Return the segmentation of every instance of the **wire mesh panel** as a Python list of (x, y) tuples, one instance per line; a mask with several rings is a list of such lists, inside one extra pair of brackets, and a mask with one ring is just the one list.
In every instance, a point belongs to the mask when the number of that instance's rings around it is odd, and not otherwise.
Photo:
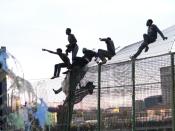
[(102, 66), (102, 77), (101, 84), (102, 82), (101, 95), (101, 110), (102, 108), (101, 117), (102, 121), (101, 119), (102, 124), (101, 125), (101, 129), (106, 130), (104, 131), (119, 130), (130, 130), (131, 124), (131, 119), (132, 99), (131, 94), (132, 89), (131, 76), (131, 62), (122, 62), (124, 63), (119, 63), (107, 65)]
[[(101, 71), (101, 92), (100, 96), (101, 110), (101, 130), (109, 131), (118, 129), (119, 130), (130, 128), (131, 124), (130, 120), (131, 116), (131, 109), (132, 103), (131, 92), (132, 88), (131, 81), (131, 62), (126, 62), (122, 63), (106, 65), (102, 66)], [(94, 90), (92, 95), (88, 95), (83, 99), (81, 103), (75, 106), (75, 110), (79, 109), (79, 117), (78, 115), (74, 115), (74, 121), (79, 119), (75, 118), (78, 117), (82, 122), (86, 128), (89, 128), (93, 130), (97, 130), (97, 98), (97, 87)], [(84, 78), (83, 81), (93, 81), (93, 83), (97, 86), (98, 82), (98, 70), (97, 66), (90, 68)]]
[[(84, 77), (80, 82), (80, 84), (82, 87), (86, 86), (88, 82), (92, 82), (95, 87), (92, 91), (91, 89), (92, 92), (87, 91), (89, 90), (85, 90), (81, 92), (80, 93), (80, 94), (77, 94), (81, 97), (81, 101), (74, 106), (74, 111), (72, 121), (72, 129), (77, 130), (96, 130), (97, 126), (97, 79), (98, 77), (97, 66), (95, 66), (90, 68), (89, 68), (85, 76)], [(77, 87), (78, 90), (81, 87)], [(80, 95), (82, 94), (84, 95), (83, 97)], [(85, 91), (86, 93), (84, 94)]]
[(136, 128), (137, 130), (141, 130), (160, 129), (171, 128), (172, 119), (171, 112), (171, 90), (172, 86), (171, 73), (171, 59), (170, 55), (163, 55), (165, 56), (160, 56), (139, 60), (138, 59), (135, 63), (135, 79), (136, 93), (135, 91), (136, 97), (135, 95), (136, 100), (135, 102), (136, 108), (135, 106), (136, 112)]

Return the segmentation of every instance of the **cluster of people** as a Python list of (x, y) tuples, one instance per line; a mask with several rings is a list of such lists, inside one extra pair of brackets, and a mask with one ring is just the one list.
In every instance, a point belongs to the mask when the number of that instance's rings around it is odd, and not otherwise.
[[(60, 72), (61, 68), (66, 68), (70, 71), (73, 66), (80, 66), (82, 67), (86, 65), (91, 61), (93, 57), (95, 57), (97, 61), (97, 58), (100, 58), (102, 62), (99, 63), (104, 64), (107, 62), (106, 58), (111, 59), (115, 54), (115, 47), (113, 42), (111, 38), (110, 37), (106, 38), (100, 38), (99, 37), (100, 41), (104, 41), (107, 45), (107, 50), (99, 49), (98, 52), (96, 52), (92, 50), (86, 49), (88, 48), (83, 48), (82, 53), (83, 51), (83, 56), (81, 57), (77, 57), (77, 54), (79, 49), (76, 38), (75, 38), (74, 34), (71, 33), (71, 29), (69, 28), (66, 29), (66, 33), (68, 36), (68, 38), (69, 44), (65, 46), (67, 47), (64, 54), (61, 48), (56, 49), (56, 51), (46, 50), (48, 49), (43, 49), (41, 50), (46, 51), (50, 53), (55, 54), (59, 56), (63, 62), (63, 63), (56, 64), (54, 69), (54, 73), (53, 77), (50, 78), (53, 79), (60, 76)], [(72, 51), (72, 64), (70, 61), (68, 54), (71, 53)], [(63, 72), (66, 73), (68, 72)]]
[[(50, 53), (55, 54), (59, 56), (63, 62), (58, 64), (55, 64), (54, 73), (53, 77), (50, 78), (53, 79), (59, 77), (60, 75), (61, 68), (65, 68), (69, 69), (65, 72), (62, 73), (67, 75), (66, 76), (63, 81), (61, 85), (61, 88), (57, 90), (53, 89), (56, 95), (57, 94), (62, 91), (68, 96), (70, 72), (73, 67), (77, 66), (81, 68), (85, 67), (91, 61), (94, 56), (95, 60), (99, 59), (98, 58), (102, 61), (97, 63), (100, 64), (104, 64), (107, 62), (106, 58), (108, 58), (110, 60), (115, 54), (115, 47), (113, 42), (111, 38), (110, 37), (104, 38), (99, 38), (100, 41), (104, 41), (107, 45), (107, 50), (99, 49), (98, 52), (84, 48), (82, 49), (83, 55), (82, 57), (78, 57), (77, 55), (79, 48), (77, 43), (77, 39), (75, 38), (74, 34), (71, 33), (71, 29), (69, 28), (66, 29), (66, 33), (68, 36), (68, 40), (69, 44), (65, 46), (67, 47), (64, 54), (61, 48), (56, 49), (56, 51), (52, 51), (47, 49), (42, 49), (42, 51), (46, 51)], [(95, 87), (92, 82), (89, 82), (89, 80), (85, 86), (80, 86), (80, 90), (76, 90), (75, 93), (77, 96), (81, 96), (81, 99), (80, 97), (75, 100), (76, 101), (81, 101), (85, 95), (89, 94), (92, 94), (93, 90)], [(68, 56), (70, 52), (71, 54), (72, 52), (72, 64)], [(84, 89), (86, 90), (81, 90)], [(82, 93), (80, 93), (81, 91)], [(81, 94), (85, 94), (83, 95)]]
[[(62, 73), (67, 75), (62, 83), (62, 87), (60, 89), (56, 90), (53, 89), (56, 95), (57, 94), (65, 88), (66, 85), (69, 89), (69, 87), (67, 83), (69, 83), (69, 73), (74, 66), (84, 67), (92, 60), (93, 56), (97, 62), (97, 64), (104, 64), (107, 62), (107, 58), (109, 60), (116, 54), (115, 51), (115, 46), (113, 41), (110, 37), (104, 38), (99, 38), (100, 41), (104, 41), (106, 43), (107, 49), (107, 50), (102, 49), (98, 49), (98, 51), (96, 52), (92, 50), (86, 49), (88, 48), (83, 48), (82, 53), (83, 51), (83, 55), (82, 57), (78, 57), (77, 55), (79, 48), (76, 37), (71, 33), (71, 29), (69, 28), (66, 29), (66, 33), (68, 36), (68, 40), (69, 44), (65, 46), (67, 47), (64, 54), (61, 48), (56, 49), (56, 51), (46, 50), (48, 49), (41, 49), (50, 53), (55, 54), (59, 56), (63, 62), (55, 65), (53, 78), (52, 76), (51, 79), (53, 79), (60, 76), (60, 75), (61, 68), (65, 68), (69, 69), (65, 72)], [(148, 45), (156, 41), (158, 32), (164, 41), (165, 40), (167, 39), (160, 30), (154, 23), (153, 25), (153, 20), (149, 19), (148, 19), (146, 23), (146, 26), (148, 26), (148, 30), (146, 35), (145, 33), (143, 36), (143, 42), (136, 53), (129, 58), (134, 59), (135, 59), (141, 54), (142, 50), (146, 49), (145, 50), (146, 53), (149, 49)], [(67, 54), (72, 53), (72, 64)], [(68, 94), (68, 90), (64, 90), (65, 94)], [(101, 61), (102, 62), (97, 61), (99, 58)], [(94, 83), (90, 84), (94, 87), (96, 87), (92, 84)], [(83, 87), (86, 88), (86, 87), (87, 86)]]

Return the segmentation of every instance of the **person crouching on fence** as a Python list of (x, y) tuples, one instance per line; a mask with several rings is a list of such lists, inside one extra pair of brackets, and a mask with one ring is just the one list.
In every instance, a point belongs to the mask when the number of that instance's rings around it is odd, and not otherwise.
[(144, 48), (145, 50), (146, 53), (149, 49), (148, 45), (156, 41), (158, 32), (164, 41), (165, 39), (166, 41), (167, 37), (165, 37), (158, 27), (154, 24), (153, 25), (153, 21), (152, 19), (148, 19), (146, 23), (146, 26), (148, 26), (147, 34), (143, 34), (143, 40), (144, 38), (143, 42), (136, 53), (132, 56), (131, 55), (131, 59), (134, 59), (138, 57)]
[(50, 79), (53, 79), (57, 77), (59, 77), (61, 68), (65, 68), (65, 67), (69, 69), (71, 65), (70, 61), (68, 57), (65, 53), (62, 53), (62, 49), (60, 48), (59, 47), (56, 51), (56, 52), (45, 49), (42, 49), (42, 51), (46, 51), (50, 53), (58, 55), (61, 59), (62, 59), (63, 63), (55, 64), (54, 73), (53, 77)]
[(114, 43), (110, 37), (107, 38), (99, 38), (100, 41), (104, 41), (105, 42), (107, 46), (107, 50), (99, 49), (98, 50), (98, 57), (102, 60), (101, 64), (105, 64), (107, 62), (106, 57), (107, 57), (109, 61), (116, 53), (115, 52), (115, 47)]

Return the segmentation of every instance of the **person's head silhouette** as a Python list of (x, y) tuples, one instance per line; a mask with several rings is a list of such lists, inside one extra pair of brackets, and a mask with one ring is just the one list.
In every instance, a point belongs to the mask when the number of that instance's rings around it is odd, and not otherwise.
[(107, 40), (111, 40), (111, 38), (109, 37), (107, 37)]
[(83, 48), (82, 51), (84, 54), (86, 52), (87, 48)]
[(59, 48), (56, 50), (58, 54), (61, 54), (62, 53), (62, 49), (60, 48)]
[(153, 22), (153, 20), (152, 19), (148, 19), (146, 23), (146, 26), (151, 26)]
[(67, 35), (71, 34), (71, 29), (69, 28), (66, 29), (66, 33)]

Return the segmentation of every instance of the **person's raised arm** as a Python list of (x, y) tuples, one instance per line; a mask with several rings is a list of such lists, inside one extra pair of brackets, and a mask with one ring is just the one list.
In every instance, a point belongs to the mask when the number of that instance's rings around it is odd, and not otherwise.
[(44, 49), (42, 49), (42, 51), (46, 51), (53, 54), (58, 54), (55, 52), (50, 50)]
[(104, 38), (99, 38), (100, 41), (106, 41), (108, 39)]
[(155, 26), (158, 33), (159, 33), (163, 40), (166, 40), (168, 38), (166, 37), (165, 37), (160, 29), (156, 26)]

